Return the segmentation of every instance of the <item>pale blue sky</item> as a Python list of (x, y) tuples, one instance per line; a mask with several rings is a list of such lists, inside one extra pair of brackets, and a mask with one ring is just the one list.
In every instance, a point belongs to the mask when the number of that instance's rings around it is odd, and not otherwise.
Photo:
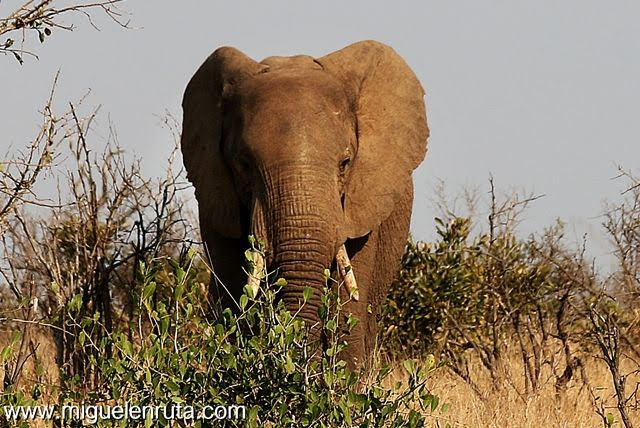
[[(640, 1), (553, 0), (519, 1), (338, 1), (200, 2), (134, 0), (125, 4), (139, 30), (125, 31), (98, 18), (102, 31), (95, 31), (76, 16), (77, 30), (71, 34), (56, 31), (43, 47), (35, 46), (41, 60), (29, 60), (21, 67), (9, 57), (0, 57), (0, 152), (4, 153), (9, 144), (22, 147), (36, 130), (37, 116), (35, 109), (46, 98), (55, 70), (62, 69), (58, 101), (75, 100), (91, 87), (90, 103), (102, 105), (104, 126), (108, 114), (117, 128), (120, 142), (128, 152), (142, 156), (144, 167), (151, 174), (160, 174), (169, 150), (169, 136), (157, 117), (167, 110), (181, 117), (180, 100), (186, 83), (204, 58), (219, 45), (233, 45), (258, 60), (266, 56), (304, 53), (319, 56), (361, 39), (375, 39), (393, 46), (413, 68), (426, 89), (431, 135), (427, 159), (415, 174), (416, 197), (412, 228), (415, 238), (433, 238), (433, 189), (437, 179), (443, 179), (453, 195), (464, 185), (479, 185), (486, 192), (488, 175), (493, 173), (498, 187), (522, 189), (547, 195), (529, 210), (521, 231), (539, 230), (559, 217), (570, 223), (571, 238), (589, 232), (592, 254), (601, 255), (607, 250), (599, 226), (603, 198), (616, 198), (623, 184), (612, 180), (618, 165), (638, 170), (640, 117)], [(0, 14), (4, 15), (18, 2), (2, 1)]]

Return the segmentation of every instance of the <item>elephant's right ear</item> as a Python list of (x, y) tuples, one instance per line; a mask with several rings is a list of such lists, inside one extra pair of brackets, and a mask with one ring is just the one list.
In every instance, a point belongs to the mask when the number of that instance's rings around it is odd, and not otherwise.
[(221, 143), (222, 139), (223, 97), (236, 83), (261, 71), (266, 67), (253, 60), (234, 48), (221, 47), (208, 57), (191, 79), (186, 88), (183, 99), (183, 126), (181, 140), (181, 149), (188, 179), (194, 184), (196, 197), (199, 205), (200, 228), (208, 234), (213, 232), (226, 238), (241, 238), (241, 233), (239, 201), (230, 169), (223, 160)]

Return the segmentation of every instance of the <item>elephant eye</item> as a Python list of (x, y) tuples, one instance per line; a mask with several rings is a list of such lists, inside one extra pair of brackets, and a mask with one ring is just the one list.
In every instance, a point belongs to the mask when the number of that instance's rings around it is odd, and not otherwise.
[(347, 157), (340, 162), (340, 166), (339, 166), (341, 174), (342, 173), (344, 173), (349, 164), (350, 164), (351, 160), (349, 157)]

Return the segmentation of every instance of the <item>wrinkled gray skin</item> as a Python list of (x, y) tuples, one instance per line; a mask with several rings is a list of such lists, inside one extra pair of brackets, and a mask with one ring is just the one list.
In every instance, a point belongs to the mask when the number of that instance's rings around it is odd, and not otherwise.
[[(247, 281), (242, 265), (248, 235), (253, 234), (266, 244), (268, 269), (287, 279), (281, 297), (289, 310), (299, 309), (303, 288), (308, 285), (314, 289), (313, 297), (299, 314), (311, 327), (319, 322), (317, 311), (325, 287), (324, 270), (329, 267), (337, 280), (335, 257), (339, 246), (346, 244), (358, 285), (361, 300), (348, 302), (346, 309), (361, 320), (348, 337), (349, 349), (345, 359), (357, 367), (371, 355), (377, 334), (376, 315), (398, 268), (408, 233), (413, 195), (412, 172), (425, 157), (428, 133), (422, 87), (406, 63), (388, 46), (372, 41), (363, 41), (317, 59), (307, 56), (273, 57), (257, 62), (231, 47), (218, 48), (200, 67), (187, 86), (183, 102), (182, 152), (189, 179), (195, 186), (202, 235), (218, 278), (230, 292), (230, 297), (213, 278), (210, 292), (232, 308)], [(311, 335), (319, 337), (317, 325)], [(343, 300), (348, 295), (342, 286)]]

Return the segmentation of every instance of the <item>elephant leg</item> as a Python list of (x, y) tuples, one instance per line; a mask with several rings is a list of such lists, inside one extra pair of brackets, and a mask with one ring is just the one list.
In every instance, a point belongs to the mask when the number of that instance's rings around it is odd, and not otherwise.
[[(343, 357), (353, 369), (367, 364), (364, 360), (371, 354), (366, 336), (370, 329), (368, 325), (372, 316), (368, 311), (370, 300), (371, 285), (373, 280), (374, 269), (378, 240), (378, 231), (376, 230), (364, 237), (346, 241), (346, 249), (351, 261), (351, 265), (358, 285), (359, 301), (349, 300), (349, 292), (344, 284), (340, 288), (340, 298), (342, 302), (348, 302), (343, 306), (342, 314), (351, 314), (359, 320), (358, 324), (347, 333), (345, 338), (349, 345)], [(344, 323), (342, 327), (344, 332)]]
[(205, 247), (213, 272), (211, 275), (209, 286), (209, 302), (210, 310), (214, 316), (221, 313), (221, 310), (227, 307), (234, 311), (239, 311), (239, 299), (243, 291), (243, 287), (246, 282), (246, 276), (240, 264), (244, 259), (244, 252), (248, 245), (242, 239), (231, 239), (218, 236), (214, 234), (210, 234), (205, 237)]

